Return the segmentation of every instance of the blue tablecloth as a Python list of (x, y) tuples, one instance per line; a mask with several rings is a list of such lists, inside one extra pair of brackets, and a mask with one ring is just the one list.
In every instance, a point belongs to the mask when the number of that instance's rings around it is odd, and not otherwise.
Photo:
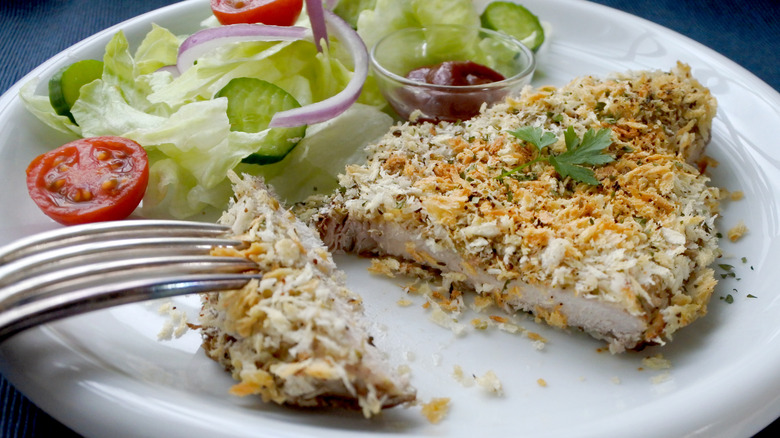
[[(719, 52), (749, 70), (775, 89), (780, 91), (780, 2), (776, 0), (660, 0), (648, 1), (626, 0), (596, 0), (596, 2), (622, 10), (665, 26), (689, 37)], [(0, 8), (0, 93), (4, 92), (24, 75), (48, 58), (100, 30), (140, 14), (176, 2), (169, 0), (118, 0), (99, 2), (84, 0), (43, 0), (31, 2), (20, 0), (5, 0)], [(0, 399), (2, 403), (0, 414), (0, 438), (78, 436), (32, 404), (0, 376)], [(763, 431), (760, 436), (768, 436), (771, 432)]]

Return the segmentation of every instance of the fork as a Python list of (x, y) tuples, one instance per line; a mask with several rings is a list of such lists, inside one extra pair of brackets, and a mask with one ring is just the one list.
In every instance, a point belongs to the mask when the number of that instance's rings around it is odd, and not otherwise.
[(170, 220), (126, 220), (72, 226), (42, 233), (22, 239), (0, 248), (0, 342), (28, 328), (70, 316), (118, 305), (179, 295), (241, 288), (258, 275), (245, 272), (257, 269), (257, 264), (243, 257), (221, 257), (208, 255), (214, 247), (245, 247), (245, 243), (228, 236), (229, 228), (218, 224)]

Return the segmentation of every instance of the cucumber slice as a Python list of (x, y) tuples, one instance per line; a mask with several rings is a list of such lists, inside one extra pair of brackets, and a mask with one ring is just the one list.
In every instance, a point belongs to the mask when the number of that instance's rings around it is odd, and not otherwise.
[[(226, 97), (228, 101), (227, 115), (231, 126), (231, 131), (238, 131), (252, 133), (257, 133), (267, 129), (273, 115), (277, 112), (301, 107), (294, 97), (281, 88), (269, 82), (255, 78), (242, 77), (233, 79), (218, 92), (214, 97)], [(289, 128), (271, 128), (255, 152), (242, 160), (246, 163), (257, 164), (268, 164), (280, 161), (290, 152), (305, 135), (306, 125)]]
[(82, 86), (102, 77), (103, 65), (102, 61), (88, 59), (79, 61), (63, 68), (54, 75), (50, 80), (48, 85), (49, 91), (49, 99), (52, 106), (57, 114), (67, 116), (73, 123), (77, 123), (71, 114), (70, 110), (78, 98)]
[(515, 3), (503, 1), (497, 1), (489, 4), (481, 16), (481, 22), (483, 27), (505, 33), (514, 37), (534, 51), (538, 49), (544, 41), (545, 37), (543, 28), (537, 16), (536, 16), (523, 6)]

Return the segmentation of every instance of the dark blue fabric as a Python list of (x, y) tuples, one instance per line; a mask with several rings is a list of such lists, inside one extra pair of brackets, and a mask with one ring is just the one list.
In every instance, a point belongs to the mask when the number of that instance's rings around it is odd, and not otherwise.
[[(752, 72), (775, 89), (780, 91), (780, 0), (656, 0), (648, 1), (626, 0), (596, 0), (596, 2), (642, 17), (683, 34), (719, 52)], [(170, 0), (116, 0), (99, 2), (84, 0), (41, 0), (33, 2), (22, 0), (4, 0), (0, 5), (0, 75), (0, 94), (29, 71), (56, 53), (102, 29), (140, 14), (174, 2)]]
[(634, 0), (596, 0), (595, 2), (630, 13), (666, 27), (701, 43), (725, 56), (753, 73), (776, 90), (780, 91), (780, 0), (654, 0), (650, 1)]
[[(596, 2), (637, 15), (681, 33), (717, 51), (749, 70), (775, 89), (780, 89), (780, 0), (651, 0), (596, 0)], [(79, 0), (3, 0), (0, 5), (0, 93), (4, 92), (24, 75), (48, 58), (100, 30), (145, 12), (173, 3), (169, 0), (115, 0), (109, 1)], [(0, 438), (40, 437), (68, 437), (77, 435), (37, 408), (0, 376), (0, 399), (2, 406), (0, 413)], [(770, 433), (766, 431), (759, 435), (768, 437)]]

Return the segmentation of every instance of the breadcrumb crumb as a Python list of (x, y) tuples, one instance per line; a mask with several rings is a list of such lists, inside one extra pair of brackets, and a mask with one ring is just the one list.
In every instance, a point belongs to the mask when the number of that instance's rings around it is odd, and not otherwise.
[(548, 342), (547, 341), (546, 339), (537, 333), (528, 331), (527, 333), (526, 331), (526, 336), (533, 341), (538, 341), (544, 343)]
[(744, 193), (741, 191), (733, 191), (735, 192), (731, 192), (729, 196), (731, 201), (738, 201), (744, 198)]
[(547, 387), (548, 385), (545, 379), (540, 378), (538, 379), (537, 380), (537, 384), (541, 387)]
[(740, 220), (735, 226), (728, 230), (727, 234), (729, 239), (733, 242), (735, 242), (745, 235), (748, 231), (748, 229), (744, 222)]
[(433, 309), (430, 316), (430, 320), (442, 327), (449, 329), (457, 336), (463, 336), (466, 331), (466, 326), (459, 323), (440, 308), (437, 303), (432, 303)]
[(475, 312), (480, 312), (494, 304), (493, 297), (488, 295), (478, 295), (474, 297), (473, 302), (471, 307)]
[(471, 320), (471, 324), (475, 329), (480, 330), (484, 330), (488, 328), (488, 322), (480, 318), (475, 318)]
[(671, 367), (671, 363), (668, 359), (664, 358), (660, 353), (653, 356), (643, 358), (641, 362), (643, 366), (649, 369), (655, 370), (670, 369)]
[(505, 323), (508, 321), (507, 318), (500, 316), (490, 315), (489, 318), (495, 322), (500, 323)]
[(512, 334), (516, 334), (526, 332), (526, 329), (518, 325), (511, 322), (505, 322), (497, 323), (492, 320), (487, 321), (489, 325), (497, 328), (502, 331)]
[(472, 387), (475, 383), (481, 388), (486, 390), (490, 393), (499, 396), (504, 395), (502, 383), (494, 371), (490, 370), (488, 371), (482, 376), (467, 375), (460, 365), (454, 365), (452, 376), (456, 381), (465, 387)]
[(443, 397), (441, 398), (434, 398), (429, 402), (422, 405), (421, 413), (428, 419), (428, 421), (433, 424), (437, 424), (448, 414), (450, 405), (450, 398)]
[(469, 376), (465, 374), (461, 366), (457, 365), (454, 365), (453, 370), (453, 378), (459, 383), (465, 387), (470, 387), (474, 385), (474, 380), (473, 376)]
[(184, 335), (189, 330), (187, 314), (183, 311), (176, 308), (171, 301), (165, 301), (160, 306), (158, 310), (159, 314), (164, 315), (168, 317), (157, 336), (158, 340), (171, 340), (175, 338), (177, 339)]
[(400, 262), (393, 258), (376, 258), (371, 260), (371, 264), (367, 270), (370, 273), (378, 275), (383, 275), (390, 278), (394, 278), (396, 274), (400, 269)]
[(654, 384), (659, 384), (669, 380), (671, 376), (669, 372), (664, 372), (651, 378), (651, 382)]
[(475, 378), (476, 383), (482, 388), (485, 389), (491, 393), (500, 396), (504, 395), (502, 383), (494, 371), (490, 370), (483, 375)]

